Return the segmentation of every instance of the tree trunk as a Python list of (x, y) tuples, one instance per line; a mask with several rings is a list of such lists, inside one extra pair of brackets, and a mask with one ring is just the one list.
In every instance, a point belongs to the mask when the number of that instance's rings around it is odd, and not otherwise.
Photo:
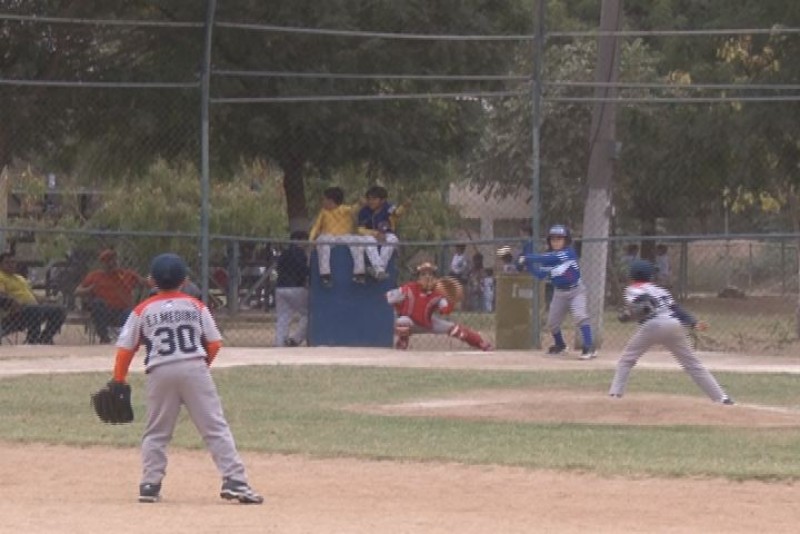
[[(588, 304), (596, 345), (600, 346), (602, 342), (602, 332), (606, 275), (608, 259), (608, 244), (611, 210), (611, 192), (614, 166), (617, 150), (615, 138), (615, 102), (601, 101), (594, 105), (590, 135), (590, 155), (587, 179), (588, 191), (583, 220), (582, 270), (588, 291)], [(598, 57), (595, 73), (595, 81), (605, 84), (617, 82), (619, 74), (619, 45), (617, 36), (602, 35), (598, 39)], [(622, 21), (622, 0), (602, 0), (600, 31), (619, 31)], [(616, 98), (617, 88), (605, 85), (595, 88), (595, 96), (603, 98)]]
[(303, 159), (293, 154), (282, 163), (282, 168), (284, 172), (283, 181), (283, 185), (286, 198), (287, 210), (287, 214), (290, 231), (301, 230), (308, 231), (310, 228), (303, 176)]

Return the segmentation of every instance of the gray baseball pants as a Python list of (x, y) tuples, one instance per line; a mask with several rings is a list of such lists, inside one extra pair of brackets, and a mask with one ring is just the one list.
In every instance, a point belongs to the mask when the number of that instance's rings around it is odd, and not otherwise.
[(670, 351), (682, 367), (690, 376), (695, 383), (714, 401), (720, 402), (727, 396), (715, 378), (695, 355), (691, 347), (685, 327), (674, 317), (654, 317), (640, 326), (628, 342), (617, 365), (616, 372), (609, 391), (609, 395), (623, 396), (631, 371), (641, 356), (652, 346), (658, 344), (662, 345)]
[(589, 315), (587, 309), (587, 304), (586, 289), (583, 283), (579, 282), (577, 286), (573, 288), (564, 290), (559, 289), (555, 289), (548, 314), (548, 327), (551, 333), (559, 332), (568, 310), (574, 318), (577, 328), (589, 323)]
[(188, 359), (155, 366), (148, 374), (146, 379), (147, 419), (142, 441), (141, 453), (143, 466), (142, 483), (160, 484), (166, 472), (167, 462), (167, 449), (177, 422), (181, 406), (185, 405), (191, 419), (204, 441), (218, 470), (223, 477), (246, 483), (247, 479), (244, 466), (237, 451), (231, 431), (223, 413), (223, 408), (209, 369), (203, 358)]

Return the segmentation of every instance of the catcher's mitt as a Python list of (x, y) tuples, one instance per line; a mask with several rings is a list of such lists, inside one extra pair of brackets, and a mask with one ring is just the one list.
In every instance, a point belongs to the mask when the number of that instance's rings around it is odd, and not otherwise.
[(620, 322), (636, 321), (642, 323), (655, 316), (656, 310), (658, 306), (658, 302), (654, 298), (649, 295), (641, 295), (632, 303), (628, 305), (618, 316)]
[(450, 304), (455, 305), (459, 303), (463, 300), (464, 292), (462, 284), (454, 277), (447, 276), (439, 278), (436, 282), (435, 289), (444, 296)]
[(131, 402), (131, 388), (128, 384), (114, 381), (110, 381), (106, 386), (95, 393), (91, 395), (91, 404), (96, 414), (103, 422), (111, 424), (123, 424), (132, 422), (134, 418), (133, 410)]

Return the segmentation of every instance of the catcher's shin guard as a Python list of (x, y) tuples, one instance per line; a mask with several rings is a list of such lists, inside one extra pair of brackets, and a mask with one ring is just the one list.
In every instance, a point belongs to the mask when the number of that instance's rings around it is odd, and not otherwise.
[(458, 338), (471, 346), (484, 351), (488, 351), (492, 350), (491, 344), (483, 339), (478, 333), (460, 324), (457, 324), (452, 327), (448, 333), (452, 337)]
[(395, 344), (395, 348), (399, 350), (407, 350), (409, 345), (409, 341), (411, 336), (411, 328), (408, 326), (395, 326), (395, 334), (397, 335), (397, 339)]

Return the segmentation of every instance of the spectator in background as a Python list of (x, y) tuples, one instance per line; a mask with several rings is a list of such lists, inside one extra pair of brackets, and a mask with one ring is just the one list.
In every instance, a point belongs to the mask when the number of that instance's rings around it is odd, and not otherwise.
[(670, 288), (671, 284), (671, 268), (667, 244), (658, 244), (656, 248), (655, 267), (656, 268), (655, 283), (665, 288)]
[(106, 344), (111, 342), (109, 327), (121, 327), (125, 322), (135, 303), (135, 292), (138, 287), (147, 288), (147, 280), (131, 269), (124, 269), (119, 266), (117, 252), (110, 248), (101, 251), (98, 258), (103, 267), (87, 274), (75, 291), (76, 296), (85, 299), (94, 326), (100, 342)]
[(400, 206), (396, 206), (388, 201), (388, 192), (384, 187), (375, 185), (369, 188), (365, 194), (366, 205), (359, 210), (357, 217), (357, 231), (359, 235), (367, 237), (371, 245), (366, 247), (366, 253), (371, 263), (371, 273), (376, 280), (383, 280), (387, 278), (386, 270), (399, 240), (397, 234), (397, 222), (410, 204), (406, 202)]
[(32, 291), (28, 280), (18, 274), (16, 261), (12, 253), (2, 253), (0, 257), (0, 303), (7, 312), (2, 320), (2, 332), (27, 331), (26, 344), (54, 344), (54, 334), (58, 333), (66, 318), (66, 309), (61, 306), (39, 303), (37, 298)]
[(483, 309), (482, 286), (482, 281), (485, 274), (484, 257), (482, 253), (476, 252), (472, 257), (472, 264), (468, 276), (466, 289), (468, 310), (473, 311), (480, 311)]
[[(308, 318), (308, 291), (307, 287), (309, 272), (308, 259), (304, 248), (296, 243), (291, 243), (287, 249), (279, 256), (277, 263), (277, 278), (275, 294), (276, 304), (276, 329), (275, 346), (280, 347), (286, 346), (295, 347), (306, 341)], [(294, 231), (289, 238), (293, 241), (307, 241), (309, 236), (306, 231)], [(291, 321), (297, 319), (295, 332), (290, 334)]]
[(513, 254), (510, 246), (505, 246), (498, 249), (497, 255), (501, 261), (502, 265), (502, 274), (513, 274), (518, 272), (518, 268), (515, 264)]
[(448, 275), (455, 278), (461, 282), (462, 286), (466, 286), (468, 270), (468, 264), (465, 253), (466, 249), (466, 245), (463, 244), (459, 244), (454, 246), (454, 253), (451, 260)]
[[(493, 269), (488, 268), (485, 269), (483, 277), (481, 281), (481, 286), (483, 305), (483, 311), (490, 313), (494, 311), (495, 297), (495, 282)], [(512, 264), (513, 262), (513, 256), (512, 258)]]
[(623, 276), (627, 279), (628, 274), (631, 264), (635, 261), (639, 259), (639, 253), (640, 249), (638, 244), (630, 244), (626, 246), (624, 255), (622, 257), (622, 265), (624, 272)]
[(310, 231), (310, 240), (317, 242), (317, 254), (321, 285), (328, 288), (333, 286), (330, 261), (331, 255), (331, 247), (338, 243), (348, 243), (353, 261), (353, 282), (360, 284), (366, 283), (365, 246), (361, 244), (370, 240), (355, 234), (355, 218), (361, 204), (351, 205), (344, 204), (344, 191), (339, 187), (329, 187), (323, 191), (321, 208)]

